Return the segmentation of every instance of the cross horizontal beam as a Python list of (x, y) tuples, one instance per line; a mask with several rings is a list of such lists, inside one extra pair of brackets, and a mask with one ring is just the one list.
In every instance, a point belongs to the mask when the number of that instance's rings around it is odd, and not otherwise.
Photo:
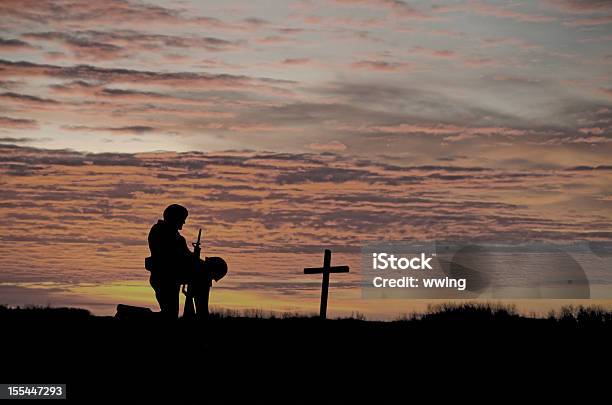
[(327, 304), (330, 273), (342, 273), (349, 272), (349, 266), (331, 266), (331, 250), (325, 248), (323, 267), (315, 268), (304, 268), (304, 274), (322, 274), (321, 304), (320, 305), (320, 319), (326, 319)]
[(344, 273), (349, 272), (349, 266), (331, 266), (327, 268), (323, 267), (315, 268), (304, 268), (304, 274), (321, 274), (326, 272), (331, 273)]

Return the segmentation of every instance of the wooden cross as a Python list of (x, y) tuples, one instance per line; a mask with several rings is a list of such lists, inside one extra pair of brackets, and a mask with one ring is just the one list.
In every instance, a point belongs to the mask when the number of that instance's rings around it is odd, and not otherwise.
[(320, 319), (326, 319), (327, 303), (328, 298), (329, 278), (330, 273), (344, 273), (349, 272), (349, 266), (331, 266), (331, 251), (328, 249), (326, 249), (324, 255), (324, 263), (322, 268), (304, 268), (304, 274), (323, 274), (322, 285), (321, 299), (320, 306)]

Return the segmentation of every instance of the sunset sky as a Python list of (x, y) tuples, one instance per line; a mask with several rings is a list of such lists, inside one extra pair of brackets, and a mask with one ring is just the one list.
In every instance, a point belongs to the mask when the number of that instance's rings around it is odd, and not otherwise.
[[(302, 275), (302, 268), (322, 265), (323, 248), (333, 249), (332, 265), (350, 264), (352, 273), (333, 275), (329, 312), (332, 317), (359, 311), (373, 318), (391, 318), (428, 305), (420, 301), (361, 300), (358, 285), (361, 246), (368, 241), (492, 238), (566, 240), (612, 240), (612, 2), (600, 0), (422, 2), (393, 0), (247, 1), (180, 1), (176, 2), (1, 0), (0, 13), (0, 304), (77, 305), (110, 315), (118, 302), (157, 307), (143, 265), (148, 230), (169, 203), (181, 203), (191, 211), (182, 235), (192, 242), (201, 226), (204, 230), (203, 254), (226, 257), (231, 273), (212, 291), (213, 307), (316, 313), (321, 277)], [(523, 302), (527, 311), (558, 306), (558, 302)]]

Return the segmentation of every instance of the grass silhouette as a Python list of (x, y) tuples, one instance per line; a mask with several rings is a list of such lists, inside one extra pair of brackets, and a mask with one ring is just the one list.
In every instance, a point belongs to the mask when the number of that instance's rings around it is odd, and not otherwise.
[[(357, 321), (375, 324), (392, 324), (409, 322), (419, 324), (448, 323), (459, 322), (484, 323), (492, 325), (492, 323), (521, 322), (545, 324), (552, 327), (556, 325), (583, 327), (588, 326), (606, 328), (612, 326), (612, 311), (596, 306), (565, 306), (557, 311), (551, 310), (546, 317), (526, 316), (518, 313), (515, 306), (495, 303), (444, 303), (435, 305), (430, 305), (424, 313), (414, 313), (408, 316), (401, 317), (393, 321), (368, 321), (363, 313), (353, 312), (351, 316), (327, 320), (327, 322), (350, 321)], [(61, 321), (84, 322), (108, 322), (114, 317), (104, 316), (95, 316), (85, 309), (68, 307), (45, 307), (41, 306), (9, 307), (0, 304), (0, 322)], [(210, 316), (211, 321), (261, 320), (319, 321), (318, 316), (314, 314), (306, 315), (295, 312), (267, 312), (262, 309), (252, 309), (238, 310), (219, 308), (212, 308)]]
[(166, 401), (170, 403), (398, 403), (440, 403), (457, 402), (480, 403), (543, 403), (584, 402), (605, 394), (607, 374), (593, 365), (594, 358), (603, 368), (611, 363), (609, 344), (612, 335), (612, 312), (596, 307), (567, 307), (539, 318), (518, 314), (513, 307), (494, 304), (442, 304), (430, 307), (427, 312), (388, 322), (366, 320), (358, 312), (351, 317), (322, 321), (316, 317), (296, 314), (270, 314), (260, 310), (243, 311), (217, 310), (207, 323), (183, 322), (164, 323), (153, 317), (135, 321), (123, 321), (111, 317), (95, 316), (83, 309), (34, 307), (26, 308), (0, 307), (4, 369), (10, 371), (10, 381), (68, 382), (68, 400), (80, 403), (134, 403)]

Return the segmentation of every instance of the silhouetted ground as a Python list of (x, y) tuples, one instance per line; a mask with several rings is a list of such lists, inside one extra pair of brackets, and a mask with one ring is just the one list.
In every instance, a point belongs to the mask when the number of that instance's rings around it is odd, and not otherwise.
[(352, 319), (321, 321), (315, 318), (268, 319), (214, 316), (206, 325), (180, 321), (166, 325), (155, 319), (144, 321), (120, 321), (111, 317), (97, 317), (78, 309), (0, 309), (3, 381), (11, 383), (68, 383), (68, 400), (81, 403), (135, 403), (163, 401), (169, 403), (390, 403), (512, 403), (607, 402), (610, 398), (610, 345), (612, 334), (612, 313), (586, 309), (569, 310), (555, 318), (541, 319), (525, 318), (504, 309), (481, 306), (448, 306), (419, 319), (391, 322), (375, 322)]

